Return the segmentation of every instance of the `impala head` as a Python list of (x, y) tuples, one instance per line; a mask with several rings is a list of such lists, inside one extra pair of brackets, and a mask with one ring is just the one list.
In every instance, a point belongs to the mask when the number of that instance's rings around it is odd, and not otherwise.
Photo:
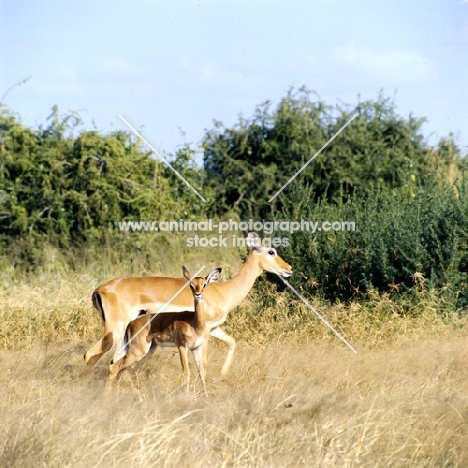
[(252, 249), (250, 255), (256, 255), (260, 267), (265, 271), (276, 274), (283, 277), (288, 277), (292, 275), (292, 267), (281, 258), (277, 253), (275, 248), (263, 245), (259, 236), (253, 232), (244, 233), (246, 245)]
[(192, 279), (190, 274), (184, 265), (182, 268), (183, 275), (188, 281), (194, 297), (196, 303), (202, 302), (203, 298), (203, 291), (206, 286), (212, 282), (219, 280), (222, 269), (218, 268), (211, 271), (205, 278), (201, 277), (196, 277)]

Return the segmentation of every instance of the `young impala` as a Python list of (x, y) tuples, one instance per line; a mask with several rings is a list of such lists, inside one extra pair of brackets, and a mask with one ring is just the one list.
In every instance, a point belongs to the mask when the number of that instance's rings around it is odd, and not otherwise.
[(204, 302), (203, 298), (204, 288), (213, 281), (217, 281), (221, 272), (221, 267), (212, 271), (205, 278), (197, 277), (192, 280), (188, 271), (183, 266), (183, 274), (189, 284), (193, 294), (195, 312), (183, 312), (141, 316), (129, 323), (126, 330), (124, 344), (127, 351), (123, 358), (109, 366), (109, 379), (113, 380), (120, 371), (141, 360), (149, 351), (152, 344), (163, 347), (178, 347), (179, 354), (185, 380), (186, 390), (189, 391), (190, 373), (188, 362), (188, 350), (191, 350), (206, 394), (205, 377), (206, 371), (207, 349), (203, 344), (210, 332), (204, 311)]
[[(93, 304), (100, 313), (104, 324), (104, 336), (84, 355), (85, 364), (94, 365), (113, 345), (118, 344), (112, 362), (117, 362), (122, 356), (122, 341), (128, 323), (138, 317), (142, 311), (148, 314), (175, 312), (194, 311), (193, 297), (189, 289), (185, 287), (187, 283), (185, 278), (155, 277), (125, 277), (114, 279), (98, 287), (92, 295)], [(292, 273), (291, 267), (279, 256), (274, 248), (263, 246), (257, 234), (251, 232), (244, 234), (246, 244), (251, 250), (244, 264), (236, 276), (228, 282), (210, 284), (204, 292), (204, 312), (210, 327), (210, 335), (228, 344), (228, 352), (221, 370), (221, 375), (227, 374), (235, 349), (236, 341), (221, 329), (220, 325), (225, 321), (228, 313), (243, 301), (251, 289), (257, 277), (264, 271), (274, 273), (288, 278)]]

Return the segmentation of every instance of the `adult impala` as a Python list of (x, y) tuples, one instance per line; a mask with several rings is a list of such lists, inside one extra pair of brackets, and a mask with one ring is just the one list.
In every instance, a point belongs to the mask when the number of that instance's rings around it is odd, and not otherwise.
[[(85, 364), (94, 365), (113, 345), (118, 344), (112, 362), (117, 362), (123, 355), (122, 341), (128, 323), (138, 317), (143, 312), (149, 314), (172, 312), (194, 311), (193, 298), (185, 278), (157, 277), (124, 277), (114, 279), (98, 287), (92, 295), (93, 306), (100, 312), (104, 326), (104, 335), (84, 356)], [(257, 277), (264, 271), (274, 273), (288, 278), (292, 273), (291, 267), (279, 256), (274, 248), (263, 246), (257, 234), (250, 232), (245, 234), (246, 245), (251, 249), (246, 261), (236, 276), (228, 282), (209, 284), (205, 291), (205, 313), (211, 325), (210, 335), (228, 344), (228, 353), (221, 369), (221, 375), (227, 374), (235, 349), (236, 341), (220, 328), (228, 313), (243, 301), (251, 289)]]
[(210, 332), (210, 327), (206, 320), (204, 309), (204, 289), (210, 283), (219, 279), (221, 268), (214, 269), (205, 278), (199, 277), (191, 279), (189, 272), (183, 266), (183, 275), (188, 282), (193, 294), (195, 312), (177, 312), (143, 316), (131, 321), (127, 327), (124, 339), (124, 346), (126, 353), (123, 358), (109, 366), (109, 380), (113, 380), (119, 372), (137, 362), (147, 355), (152, 345), (163, 347), (178, 347), (179, 354), (184, 376), (186, 391), (189, 391), (190, 371), (188, 363), (188, 350), (191, 349), (203, 386), (206, 395), (205, 377), (206, 373), (207, 349), (205, 342)]

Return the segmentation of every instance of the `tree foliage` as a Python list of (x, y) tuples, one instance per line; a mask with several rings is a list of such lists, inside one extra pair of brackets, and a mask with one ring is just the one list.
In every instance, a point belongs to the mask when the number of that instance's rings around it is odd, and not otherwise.
[[(226, 128), (219, 122), (203, 136), (204, 168), (198, 166), (194, 149), (186, 144), (169, 157), (172, 168), (154, 158), (139, 141), (126, 132), (103, 133), (81, 129), (79, 114), (61, 115), (55, 106), (46, 125), (37, 129), (28, 128), (12, 113), (0, 105), (0, 246), (3, 257), (32, 266), (40, 263), (42, 252), (47, 245), (83, 253), (105, 247), (115, 253), (112, 260), (139, 248), (144, 254), (137, 257), (150, 267), (157, 259), (143, 252), (149, 244), (136, 235), (123, 236), (116, 226), (119, 221), (146, 221), (217, 217), (322, 221), (355, 221), (357, 231), (353, 232), (300, 232), (289, 234), (291, 246), (287, 256), (296, 271), (295, 282), (305, 291), (336, 300), (346, 300), (376, 290), (382, 293), (397, 294), (415, 287), (434, 288), (451, 297), (457, 306), (466, 304), (468, 256), (468, 180), (465, 175), (465, 162), (450, 135), (441, 140), (438, 148), (431, 148), (425, 143), (421, 130), (424, 119), (399, 116), (390, 100), (381, 96), (376, 100), (360, 103), (357, 109), (342, 105), (332, 108), (304, 89), (290, 91), (275, 108), (268, 102), (261, 104), (250, 119), (241, 118), (233, 128)], [(354, 120), (303, 170), (271, 204), (267, 201), (347, 123), (352, 116)], [(206, 204), (181, 180), (180, 175), (206, 199)], [(164, 251), (164, 238), (158, 236), (159, 247)]]
[[(24, 126), (8, 110), (0, 109), (0, 230), (4, 245), (15, 239), (25, 242), (46, 240), (60, 247), (99, 240), (103, 235), (103, 230), (107, 232), (115, 229), (117, 222), (125, 220), (152, 220), (199, 216), (204, 211), (198, 198), (187, 190), (183, 183), (165, 164), (158, 162), (127, 133), (118, 131), (103, 136), (98, 131), (82, 131), (73, 136), (80, 124), (79, 116), (72, 114), (62, 117), (55, 107), (46, 127), (32, 130)], [(199, 190), (203, 180), (203, 171), (199, 170), (193, 161), (193, 151), (189, 146), (177, 151), (172, 165)]]
[(241, 118), (233, 128), (226, 128), (219, 122), (215, 122), (215, 128), (206, 133), (204, 140), (206, 173), (215, 193), (218, 214), (238, 211), (241, 218), (257, 217), (270, 218), (280, 212), (283, 206), (287, 205), (291, 185), (271, 203), (267, 201), (322, 148), (345, 124), (356, 112), (357, 116), (317, 157), (291, 184), (300, 181), (313, 187), (315, 201), (324, 197), (329, 201), (336, 201), (340, 198), (371, 193), (376, 187), (391, 188), (403, 186), (409, 179), (430, 174), (439, 166), (457, 173), (461, 164), (460, 156), (452, 144), (452, 153), (434, 150), (425, 144), (421, 129), (424, 120), (411, 116), (404, 118), (397, 115), (394, 104), (387, 98), (380, 96), (377, 101), (361, 102), (357, 108), (342, 105), (332, 109), (321, 101), (312, 99), (313, 95), (305, 89), (290, 91), (274, 110), (269, 101), (259, 106), (251, 119)]

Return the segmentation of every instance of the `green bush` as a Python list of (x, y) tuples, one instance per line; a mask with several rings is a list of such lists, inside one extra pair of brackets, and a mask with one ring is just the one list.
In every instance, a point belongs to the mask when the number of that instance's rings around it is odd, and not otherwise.
[(310, 185), (314, 188), (313, 200), (325, 199), (332, 202), (372, 193), (375, 188), (391, 189), (403, 186), (413, 178), (425, 177), (437, 170), (442, 180), (454, 180), (459, 174), (463, 163), (459, 151), (449, 138), (441, 141), (440, 149), (433, 149), (425, 143), (421, 128), (425, 119), (410, 116), (406, 118), (398, 115), (393, 102), (380, 95), (377, 101), (361, 102), (357, 108), (341, 105), (334, 109), (326, 105), (305, 89), (290, 91), (273, 110), (269, 101), (257, 107), (254, 117), (249, 119), (241, 118), (235, 126), (227, 128), (217, 121), (214, 129), (206, 133), (204, 140), (204, 160), (208, 181), (215, 194), (216, 205), (211, 211), (219, 216), (236, 210), (242, 219), (276, 217), (288, 202), (291, 185), (284, 190), (285, 197), (277, 197), (270, 204), (269, 199), (321, 149), (352, 117), (357, 116), (296, 179)]
[(315, 203), (312, 189), (308, 186), (296, 183), (291, 189), (291, 200), (283, 212), (287, 219), (303, 219), (317, 221), (355, 221), (356, 231), (320, 232), (301, 231), (290, 235), (289, 259), (303, 276), (299, 280), (303, 289), (309, 292), (318, 293), (332, 299), (347, 300), (375, 290), (396, 295), (409, 291), (413, 287), (421, 289), (435, 289), (452, 298), (454, 306), (460, 307), (467, 304), (468, 238), (468, 181), (464, 176), (453, 186), (447, 185), (440, 187), (439, 182), (434, 176), (394, 189), (375, 189), (364, 197), (351, 197), (347, 201), (334, 204), (321, 200)]
[[(435, 290), (456, 307), (466, 305), (468, 182), (463, 172), (466, 165), (450, 136), (442, 140), (437, 150), (426, 145), (421, 130), (423, 119), (397, 116), (394, 103), (380, 95), (378, 100), (361, 103), (357, 109), (341, 106), (332, 109), (303, 89), (289, 92), (273, 111), (269, 102), (259, 106), (251, 119), (242, 119), (231, 129), (219, 123), (204, 136), (204, 169), (196, 166), (194, 149), (187, 144), (169, 158), (174, 169), (202, 194), (208, 203), (203, 203), (166, 164), (156, 161), (141, 143), (126, 132), (101, 133), (81, 130), (79, 116), (73, 112), (63, 116), (54, 107), (46, 127), (31, 130), (0, 105), (0, 257), (10, 264), (23, 270), (45, 270), (60, 249), (60, 259), (75, 269), (91, 264), (109, 265), (109, 273), (116, 263), (128, 266), (128, 271), (158, 270), (159, 259), (172, 256), (165, 236), (120, 232), (117, 223), (121, 221), (148, 221), (214, 217), (324, 221), (355, 221), (355, 232), (300, 232), (290, 235), (290, 248), (286, 255), (296, 272), (294, 281), (305, 291), (333, 300), (348, 300), (377, 291), (397, 296), (413, 289)], [(352, 115), (358, 116), (271, 204), (267, 200), (341, 128)]]
[[(66, 249), (120, 247), (124, 252), (128, 248), (119, 241), (118, 222), (127, 220), (136, 221), (148, 221), (196, 217), (203, 216), (205, 206), (168, 167), (154, 159), (135, 139), (125, 132), (113, 132), (104, 136), (97, 131), (80, 131), (80, 118), (74, 113), (62, 117), (54, 107), (47, 127), (33, 130), (22, 125), (17, 118), (0, 106), (0, 247), (9, 252), (14, 264), (22, 264), (32, 267), (40, 262), (45, 245)], [(194, 162), (194, 151), (186, 145), (171, 158), (172, 166), (185, 178), (200, 191), (204, 175)]]

